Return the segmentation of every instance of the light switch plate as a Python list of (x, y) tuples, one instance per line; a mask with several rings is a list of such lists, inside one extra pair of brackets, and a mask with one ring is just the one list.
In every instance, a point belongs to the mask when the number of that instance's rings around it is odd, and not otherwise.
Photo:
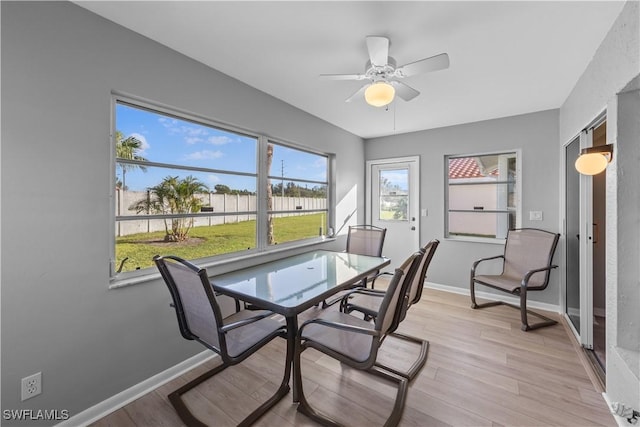
[(542, 221), (543, 217), (543, 212), (541, 211), (530, 211), (529, 214), (529, 220), (532, 221)]

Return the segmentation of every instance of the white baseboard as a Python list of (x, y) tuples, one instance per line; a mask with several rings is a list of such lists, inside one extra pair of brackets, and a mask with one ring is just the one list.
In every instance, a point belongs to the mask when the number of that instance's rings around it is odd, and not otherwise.
[(57, 425), (60, 427), (85, 426), (98, 420), (119, 409), (129, 403), (148, 393), (199, 365), (209, 360), (219, 356), (210, 350), (206, 350), (198, 354), (123, 391), (79, 413)]
[[(430, 282), (425, 282), (425, 287), (428, 288), (469, 296), (471, 291), (468, 289), (447, 285)], [(502, 301), (517, 305), (520, 303), (519, 298), (503, 295), (485, 292), (476, 290), (476, 296), (483, 299)], [(559, 305), (527, 300), (527, 307), (556, 313), (563, 313)]]

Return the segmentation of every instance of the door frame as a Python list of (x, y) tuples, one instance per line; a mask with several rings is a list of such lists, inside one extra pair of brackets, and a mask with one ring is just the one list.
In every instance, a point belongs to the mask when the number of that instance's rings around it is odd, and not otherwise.
[(579, 136), (580, 149), (591, 147), (593, 143), (593, 130), (607, 120), (606, 108), (579, 133), (571, 138), (561, 146), (561, 160), (560, 164), (562, 181), (560, 190), (561, 226), (564, 238), (562, 270), (560, 276), (560, 301), (564, 317), (577, 340), (584, 348), (593, 349), (593, 233), (593, 177), (580, 174), (580, 241), (579, 245), (580, 251), (579, 257), (580, 261), (580, 333), (575, 329), (566, 312), (566, 262), (567, 240), (566, 231), (566, 147)]
[(416, 241), (414, 245), (416, 249), (420, 246), (420, 225), (421, 221), (420, 202), (420, 156), (406, 156), (408, 157), (387, 158), (371, 160), (366, 161), (365, 176), (365, 219), (368, 224), (372, 223), (373, 202), (371, 181), (372, 177), (372, 170), (375, 165), (391, 165), (399, 163), (415, 163), (415, 173), (410, 174), (409, 188), (409, 198), (410, 202), (409, 215), (415, 215), (416, 220), (414, 221)]

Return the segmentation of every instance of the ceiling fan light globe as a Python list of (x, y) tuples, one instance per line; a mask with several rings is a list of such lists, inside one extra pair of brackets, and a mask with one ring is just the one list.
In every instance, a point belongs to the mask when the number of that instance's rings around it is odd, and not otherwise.
[(376, 82), (368, 86), (364, 94), (366, 102), (370, 105), (377, 107), (381, 107), (387, 105), (393, 101), (395, 94), (395, 88), (387, 82)]

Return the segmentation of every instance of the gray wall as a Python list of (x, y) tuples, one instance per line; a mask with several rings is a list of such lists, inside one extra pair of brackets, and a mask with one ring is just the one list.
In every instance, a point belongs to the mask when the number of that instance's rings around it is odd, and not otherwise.
[(640, 312), (638, 308), (640, 301), (640, 262), (640, 195), (638, 190), (640, 151), (640, 95), (638, 91), (640, 87), (640, 2), (629, 0), (560, 110), (560, 144), (564, 144), (586, 126), (603, 110), (607, 109), (607, 143), (614, 144), (614, 157), (606, 173), (606, 221), (607, 245), (606, 254), (607, 364), (606, 391), (610, 400), (640, 409)]
[[(201, 347), (180, 338), (166, 288), (159, 280), (109, 291), (108, 264), (113, 233), (109, 215), (114, 209), (110, 200), (110, 92), (115, 90), (157, 102), (215, 120), (330, 152), (337, 155), (337, 177), (338, 225), (354, 211), (353, 222), (363, 221), (364, 151), (361, 139), (70, 3), (50, 2), (1, 2), (2, 107), (2, 157), (1, 162), (2, 224), (2, 409), (66, 409), (75, 414), (201, 351)], [(20, 403), (20, 378), (42, 370), (43, 394)], [(52, 196), (64, 188), (66, 197)], [(237, 264), (224, 266), (228, 269), (241, 267)]]
[[(559, 161), (557, 154), (558, 126), (558, 110), (550, 110), (541, 112), (467, 124), (367, 140), (365, 142), (365, 158), (369, 160), (416, 155), (420, 155), (420, 208), (428, 210), (428, 216), (421, 218), (421, 241), (437, 238), (442, 240), (430, 268), (428, 281), (436, 283), (468, 289), (469, 271), (472, 263), (479, 258), (502, 253), (503, 245), (444, 239), (444, 155), (478, 153), (516, 149), (522, 149), (522, 227), (537, 227), (558, 233)], [(532, 293), (530, 299), (557, 305), (559, 292), (557, 272), (552, 272), (550, 286), (543, 292)], [(543, 211), (543, 221), (529, 221), (529, 214), (532, 210)], [(557, 253), (554, 261), (559, 262)], [(490, 291), (487, 287), (481, 291)]]

